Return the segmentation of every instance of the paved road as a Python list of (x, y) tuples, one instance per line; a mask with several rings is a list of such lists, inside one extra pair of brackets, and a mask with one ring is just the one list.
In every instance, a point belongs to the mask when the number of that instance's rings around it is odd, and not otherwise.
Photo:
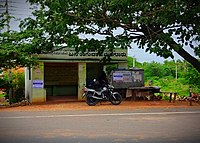
[(148, 109), (105, 111), (57, 111), (39, 112), (35, 111), (31, 112), (0, 112), (0, 142), (5, 143), (69, 143), (133, 143), (190, 143), (200, 143), (200, 113), (199, 109), (194, 109), (176, 108), (168, 110), (158, 109)]

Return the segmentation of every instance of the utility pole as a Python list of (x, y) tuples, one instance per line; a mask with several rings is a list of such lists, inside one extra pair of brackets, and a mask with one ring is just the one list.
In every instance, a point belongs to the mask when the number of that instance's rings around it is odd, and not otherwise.
[(175, 70), (176, 74), (175, 72), (176, 80), (178, 79), (178, 67), (176, 59), (175, 61), (175, 67), (176, 65), (175, 69), (176, 68)]
[[(9, 71), (8, 75), (9, 83), (9, 104), (13, 103), (11, 102), (13, 93), (12, 80), (12, 69), (11, 68), (13, 67), (10, 66), (12, 61), (9, 61), (10, 64), (8, 68), (9, 68), (8, 73)], [(6, 22), (7, 27), (6, 31), (7, 30), (8, 33), (10, 30), (10, 24), (9, 26), (10, 22), (10, 19), (8, 9), (8, 0), (5, 1), (6, 14), (6, 18), (7, 24)]]
[(131, 65), (134, 67), (136, 67), (136, 58), (134, 56), (132, 59), (133, 64)]
[(5, 3), (6, 13), (5, 11), (6, 15), (6, 19), (7, 23), (6, 22), (7, 28), (7, 33), (10, 29), (9, 24), (10, 22), (8, 8), (8, 0), (6, 0)]

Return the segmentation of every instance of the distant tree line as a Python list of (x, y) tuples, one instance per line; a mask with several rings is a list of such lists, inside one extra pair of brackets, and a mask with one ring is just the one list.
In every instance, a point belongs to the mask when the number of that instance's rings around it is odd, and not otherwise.
[[(178, 92), (179, 93), (183, 95), (188, 95), (190, 85), (191, 87), (192, 85), (194, 93), (195, 92), (200, 92), (200, 75), (199, 73), (191, 64), (184, 60), (184, 61), (179, 60), (175, 61), (174, 60), (170, 61), (165, 60), (164, 63), (152, 62), (151, 63), (147, 62), (142, 63), (136, 62), (136, 67), (145, 69), (144, 70), (145, 84), (148, 85), (150, 81), (154, 86), (161, 86), (161, 90)], [(130, 67), (133, 65), (132, 62), (133, 61), (131, 57), (130, 56), (128, 62)]]

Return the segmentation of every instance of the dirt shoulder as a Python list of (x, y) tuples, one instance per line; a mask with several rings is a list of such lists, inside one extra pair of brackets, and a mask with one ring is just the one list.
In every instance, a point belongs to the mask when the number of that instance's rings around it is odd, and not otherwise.
[(169, 103), (169, 101), (124, 101), (119, 105), (112, 105), (111, 103), (107, 102), (100, 103), (95, 106), (89, 106), (84, 102), (75, 102), (55, 103), (51, 103), (35, 104), (23, 106), (1, 106), (0, 108), (0, 112), (3, 111), (52, 111), (73, 110), (117, 110), (136, 109), (155, 108), (198, 108), (200, 109), (200, 104), (198, 103), (193, 103), (192, 106), (189, 106), (189, 103), (184, 101), (177, 101), (174, 103)]

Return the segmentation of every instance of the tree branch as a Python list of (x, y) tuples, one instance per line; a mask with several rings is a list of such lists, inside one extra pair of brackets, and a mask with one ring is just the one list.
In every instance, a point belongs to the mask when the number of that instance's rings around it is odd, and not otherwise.
[(186, 51), (178, 44), (177, 44), (172, 38), (170, 42), (168, 42), (168, 45), (182, 57), (187, 61), (194, 66), (194, 69), (195, 67), (200, 74), (200, 63), (196, 58), (191, 55)]

